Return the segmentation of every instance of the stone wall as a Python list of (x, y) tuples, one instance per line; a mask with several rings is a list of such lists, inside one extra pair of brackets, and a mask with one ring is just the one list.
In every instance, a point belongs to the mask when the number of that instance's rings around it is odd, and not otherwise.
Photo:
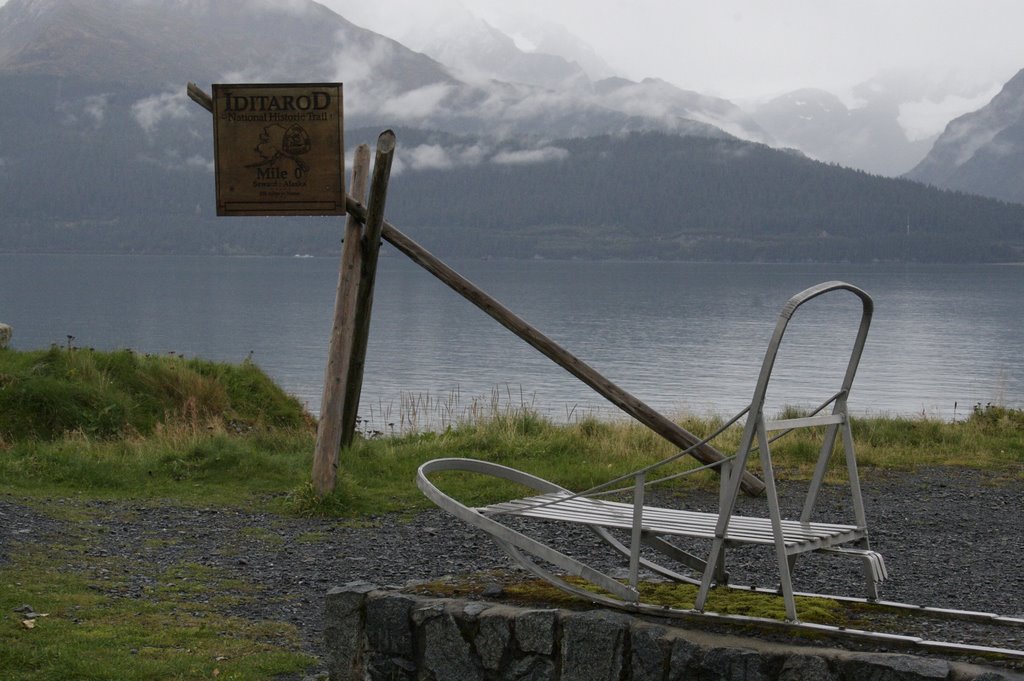
[(365, 583), (354, 583), (328, 591), (325, 630), (331, 681), (779, 681), (1020, 681), (1024, 676), (932, 658), (783, 645), (750, 638), (726, 636), (654, 624), (622, 613), (604, 610), (578, 611), (517, 608), (477, 601), (426, 598), (374, 587)]

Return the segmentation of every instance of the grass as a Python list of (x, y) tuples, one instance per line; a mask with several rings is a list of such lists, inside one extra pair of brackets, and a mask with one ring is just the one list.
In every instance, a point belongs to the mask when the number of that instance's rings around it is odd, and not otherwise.
[[(672, 446), (639, 424), (583, 418), (567, 424), (554, 424), (527, 406), (494, 407), (440, 431), (361, 439), (341, 456), (337, 490), (326, 498), (317, 498), (308, 482), (315, 434), (312, 419), (251, 363), (228, 365), (171, 356), (147, 357), (126, 351), (108, 353), (54, 348), (36, 353), (0, 350), (0, 493), (45, 497), (74, 495), (94, 498), (173, 499), (178, 502), (239, 504), (305, 516), (358, 516), (389, 511), (413, 511), (430, 505), (413, 484), (416, 468), (426, 460), (444, 456), (480, 458), (521, 469), (579, 491), (674, 453)], [(1020, 478), (1024, 469), (1024, 411), (979, 404), (965, 419), (952, 423), (923, 418), (855, 418), (854, 439), (862, 472), (965, 465)], [(808, 478), (817, 457), (820, 433), (804, 428), (771, 445), (777, 473), (782, 478)], [(445, 489), (469, 504), (486, 503), (517, 492), (507, 484), (478, 476), (447, 474), (438, 478)], [(681, 424), (694, 433), (710, 433), (721, 424), (715, 419), (685, 418)], [(673, 484), (681, 493), (693, 485), (714, 485), (715, 473), (705, 472)], [(740, 429), (733, 426), (714, 443), (724, 452), (736, 448)], [(837, 481), (845, 475), (841, 456), (833, 456), (831, 476)], [(696, 464), (685, 458), (668, 471), (678, 471)]]
[[(286, 673), (300, 673), (314, 663), (314, 659), (298, 651), (298, 636), (294, 626), (272, 622), (257, 622), (221, 614), (215, 601), (203, 603), (194, 598), (200, 594), (237, 586), (210, 569), (184, 563), (155, 576), (158, 586), (148, 589), (144, 599), (125, 598), (110, 594), (117, 584), (67, 571), (64, 560), (74, 560), (74, 551), (57, 547), (19, 550), (0, 571), (0, 668), (6, 681), (78, 680), (209, 679), (262, 680)], [(34, 627), (28, 630), (15, 610), (26, 604), (47, 616), (34, 618)]]
[(281, 390), (251, 361), (236, 365), (172, 356), (141, 356), (129, 350), (107, 352), (53, 347), (45, 351), (18, 352), (10, 350), (0, 351), (0, 442), (33, 439), (51, 441), (76, 433), (88, 438), (109, 439), (150, 435), (168, 422), (189, 424), (196, 428), (217, 426), (238, 432), (264, 427), (295, 427), (312, 424), (299, 403)]

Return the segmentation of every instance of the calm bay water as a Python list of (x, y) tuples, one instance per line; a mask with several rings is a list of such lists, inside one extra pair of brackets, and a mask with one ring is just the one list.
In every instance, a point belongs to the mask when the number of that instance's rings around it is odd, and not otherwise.
[[(1024, 407), (1024, 266), (772, 265), (550, 261), (454, 261), (452, 266), (535, 326), (639, 398), (667, 413), (732, 414), (748, 403), (763, 355), (783, 303), (793, 294), (820, 281), (839, 278), (866, 289), (875, 298), (875, 317), (850, 404), (856, 412), (959, 418), (979, 402)], [(338, 271), (336, 259), (39, 255), (0, 254), (0, 321), (14, 327), (14, 348), (27, 349), (65, 343), (71, 334), (77, 346), (183, 354), (230, 362), (251, 358), (317, 413)], [(525, 402), (558, 420), (586, 413), (616, 414), (604, 400), (404, 258), (389, 250), (380, 264), (361, 412), (379, 428), (437, 425), (496, 398), (504, 405)], [(835, 391), (856, 327), (860, 304), (848, 293), (836, 293), (802, 307), (789, 327), (770, 394), (773, 406), (815, 404)]]

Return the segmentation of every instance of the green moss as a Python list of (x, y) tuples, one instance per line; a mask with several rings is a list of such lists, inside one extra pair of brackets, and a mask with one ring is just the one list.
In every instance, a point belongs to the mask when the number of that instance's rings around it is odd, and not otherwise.
[[(783, 599), (779, 596), (759, 592), (725, 588), (711, 590), (705, 608), (706, 612), (781, 620), (786, 619)], [(498, 577), (502, 582), (504, 598), (519, 604), (555, 606), (569, 608), (588, 607), (584, 601), (542, 580), (509, 580)], [(683, 610), (692, 610), (698, 588), (692, 584), (665, 582), (640, 582), (641, 603)], [(451, 598), (479, 597), (487, 586), (497, 578), (484, 574), (439, 580), (418, 586), (415, 591), (435, 596)], [(849, 622), (849, 611), (845, 605), (832, 599), (822, 598), (796, 597), (796, 605), (799, 618), (803, 621), (836, 626), (846, 626)], [(566, 582), (588, 591), (607, 596), (600, 588), (580, 578), (564, 577)]]

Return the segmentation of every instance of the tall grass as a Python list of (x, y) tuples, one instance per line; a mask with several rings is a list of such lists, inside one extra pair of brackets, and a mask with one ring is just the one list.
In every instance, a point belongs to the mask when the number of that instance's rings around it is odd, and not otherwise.
[(139, 355), (129, 350), (106, 352), (54, 347), (45, 351), (26, 352), (0, 351), (0, 442), (33, 439), (52, 441), (77, 433), (91, 438), (110, 439), (150, 435), (159, 427), (187, 425), (195, 429), (216, 426), (237, 430), (271, 427), (307, 427), (312, 423), (297, 400), (287, 395), (251, 362), (234, 365), (170, 356)]
[[(578, 491), (585, 489), (675, 453), (671, 445), (637, 423), (582, 417), (566, 424), (554, 424), (508, 388), (461, 410), (449, 409), (452, 418), (442, 430), (367, 434), (340, 455), (338, 491), (326, 499), (316, 498), (309, 485), (314, 436), (311, 419), (252, 363), (236, 366), (172, 357), (144, 357), (125, 351), (106, 353), (53, 349), (41, 352), (0, 351), (0, 492), (43, 495), (70, 494), (130, 498), (169, 498), (198, 503), (246, 503), (306, 515), (352, 515), (424, 508), (429, 505), (413, 484), (416, 469), (422, 462), (439, 457), (475, 457), (516, 467)], [(969, 466), (993, 470), (1008, 476), (1024, 476), (1024, 411), (979, 404), (966, 419), (952, 423), (922, 418), (854, 418), (854, 439), (862, 472), (911, 469), (920, 466)], [(819, 452), (821, 432), (802, 428), (771, 445), (777, 476), (808, 478)], [(449, 475), (441, 482), (466, 503), (486, 503), (516, 491), (483, 476)], [(718, 419), (687, 417), (680, 422), (693, 433), (710, 434), (722, 424)], [(668, 487), (682, 491), (694, 485), (715, 485), (715, 473), (703, 472)], [(714, 443), (722, 452), (733, 452), (738, 443), (740, 426), (733, 426)], [(844, 477), (841, 445), (832, 460), (832, 480)], [(665, 472), (678, 472), (697, 465), (686, 457)], [(418, 416), (405, 416), (405, 424), (417, 423)]]

